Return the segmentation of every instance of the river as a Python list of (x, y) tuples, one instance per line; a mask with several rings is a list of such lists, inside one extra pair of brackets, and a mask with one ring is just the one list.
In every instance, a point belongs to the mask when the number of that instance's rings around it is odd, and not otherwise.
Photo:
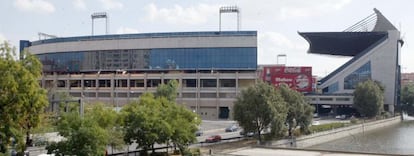
[(309, 148), (316, 149), (332, 150), (343, 151), (368, 152), (390, 154), (397, 154), (414, 155), (414, 120), (404, 120), (402, 123), (392, 126), (368, 132), (355, 135), (351, 135), (348, 137), (321, 144), (309, 147)]

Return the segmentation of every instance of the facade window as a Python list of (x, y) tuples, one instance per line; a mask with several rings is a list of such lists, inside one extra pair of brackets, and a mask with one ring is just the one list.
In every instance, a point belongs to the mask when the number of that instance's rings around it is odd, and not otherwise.
[(235, 98), (236, 96), (236, 94), (234, 93), (219, 93), (219, 98)]
[(207, 87), (216, 87), (217, 85), (217, 80), (215, 79), (201, 79), (200, 82), (200, 84), (202, 88)]
[(96, 80), (84, 80), (84, 87), (96, 87)]
[(333, 93), (338, 91), (339, 90), (339, 86), (338, 82), (336, 82), (332, 84), (327, 87), (323, 88), (322, 91), (324, 93)]
[(111, 97), (111, 93), (107, 92), (98, 92), (98, 97), (104, 98), (108, 98)]
[(181, 48), (143, 49), (115, 50), (86, 51), (80, 52), (50, 53), (36, 55), (42, 63), (45, 72), (77, 72), (84, 71), (105, 70), (128, 69), (213, 69), (229, 69), (227, 68), (235, 69), (246, 68), (257, 69), (257, 47), (235, 47), (233, 48)]
[(344, 78), (344, 89), (355, 89), (358, 83), (365, 81), (369, 79), (371, 79), (371, 66), (370, 62), (367, 62), (367, 63), (363, 65), (358, 69)]
[(127, 80), (125, 79), (116, 79), (115, 82), (116, 83), (115, 86), (118, 87), (127, 87)]
[(66, 81), (64, 80), (58, 80), (57, 83), (57, 87), (62, 88), (66, 87)]
[(130, 87), (144, 87), (144, 83), (145, 84), (143, 79), (135, 79), (137, 80), (131, 79), (130, 82)]
[(141, 93), (137, 93), (134, 92), (130, 93), (129, 97), (130, 95), (130, 98), (138, 98), (143, 94)]
[(195, 79), (183, 79), (183, 83), (182, 81), (183, 85), (183, 87), (189, 87), (193, 88), (197, 87), (197, 80)]
[(70, 80), (69, 83), (70, 83), (70, 87), (81, 87), (81, 80)]
[(182, 97), (185, 98), (196, 98), (196, 93), (182, 93)]
[(109, 80), (101, 80), (97, 81), (99, 82), (99, 87), (111, 87), (111, 81)]
[(216, 98), (216, 93), (200, 93), (200, 98)]
[(321, 98), (318, 100), (323, 101), (333, 101), (333, 98)]
[(219, 81), (220, 87), (236, 87), (236, 80), (234, 79), (220, 79)]
[(350, 101), (350, 98), (336, 98), (336, 101)]
[(75, 97), (81, 97), (81, 93), (79, 92), (70, 92), (69, 95)]
[(158, 87), (161, 83), (161, 79), (148, 79), (147, 82), (147, 87)]

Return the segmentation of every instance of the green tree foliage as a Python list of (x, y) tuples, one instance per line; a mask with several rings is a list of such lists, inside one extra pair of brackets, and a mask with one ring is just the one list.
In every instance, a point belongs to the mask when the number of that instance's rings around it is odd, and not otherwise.
[(260, 82), (254, 86), (249, 87), (241, 92), (234, 103), (234, 118), (239, 124), (246, 132), (255, 132), (260, 135), (258, 135), (259, 142), (262, 142), (261, 133), (264, 130), (268, 128), (272, 128), (271, 130), (272, 134), (282, 134), (283, 132), (284, 122), (286, 118), (286, 110), (285, 108), (286, 104), (281, 96), (279, 92), (276, 91), (274, 87), (262, 82)]
[(155, 96), (149, 93), (144, 94), (141, 96), (139, 101), (130, 103), (123, 108), (122, 111), (123, 127), (125, 132), (124, 141), (129, 144), (134, 143), (138, 144), (137, 148), (141, 148), (145, 150), (152, 149), (154, 144), (157, 143), (162, 144), (171, 142), (179, 147), (182, 152), (186, 151), (188, 144), (193, 143), (196, 139), (194, 135), (201, 121), (197, 115), (184, 107), (176, 104), (175, 100), (177, 92), (176, 91), (178, 84), (174, 79), (167, 84), (163, 84), (158, 87)]
[(409, 84), (405, 86), (404, 86), (401, 91), (401, 103), (403, 111), (406, 111), (409, 115), (413, 115), (414, 113), (414, 84)]
[(105, 104), (101, 103), (94, 103), (96, 104), (86, 106), (85, 111), (86, 116), (97, 122), (100, 127), (106, 130), (106, 132), (108, 135), (108, 145), (111, 146), (112, 150), (114, 149), (121, 150), (124, 146), (125, 144), (123, 140), (123, 136), (124, 134), (121, 127), (121, 122), (122, 122), (119, 114), (111, 107), (105, 107)]
[(382, 112), (383, 110), (384, 97), (383, 96), (384, 94), (379, 84), (371, 80), (367, 80), (358, 84), (353, 94), (354, 94), (354, 106), (360, 114), (369, 118), (374, 117)]
[(401, 103), (407, 105), (414, 105), (414, 84), (409, 84), (405, 86), (404, 86), (401, 91)]
[[(39, 60), (34, 56), (24, 51), (20, 60), (16, 59), (15, 48), (11, 48), (7, 42), (0, 44), (0, 73), (2, 73), (2, 77), (0, 81), (0, 153), (4, 153), (7, 152), (7, 148), (11, 142), (11, 138), (13, 138), (17, 144), (16, 149), (21, 152), (25, 149), (30, 140), (29, 135), (32, 129), (38, 125), (40, 121), (40, 117), (48, 103), (47, 100), (46, 92), (39, 86), (38, 79), (41, 75), (42, 66)], [(23, 140), (24, 136), (26, 136), (26, 141)]]
[(168, 98), (166, 99), (172, 102), (175, 102), (177, 94), (178, 82), (175, 80), (171, 80), (166, 84), (162, 84), (159, 86), (157, 88), (155, 95), (157, 97), (163, 97)]
[(153, 95), (149, 93), (145, 93), (140, 97), (140, 101), (131, 103), (125, 106), (122, 110), (124, 122), (123, 126), (125, 131), (124, 141), (129, 144), (136, 143), (138, 144), (137, 148), (141, 148), (147, 150), (151, 148), (156, 143), (166, 143), (167, 141), (165, 136), (172, 135), (172, 129), (169, 123), (165, 120), (164, 115), (165, 115), (160, 101), (155, 99)]
[(74, 155), (81, 156), (98, 155), (102, 155), (105, 153), (105, 149), (108, 142), (108, 135), (105, 130), (99, 126), (98, 122), (89, 117), (81, 118), (78, 113), (73, 112), (69, 112), (62, 115), (58, 123), (58, 129), (59, 135), (63, 136), (66, 139), (56, 143), (52, 143), (45, 148), (48, 150), (48, 153), (53, 153), (56, 155)]
[(196, 140), (195, 133), (198, 129), (199, 124), (200, 125), (201, 121), (199, 117), (197, 115), (186, 108), (182, 106), (176, 105), (172, 105), (171, 111), (169, 112), (168, 119), (173, 129), (173, 132), (171, 138), (170, 136), (171, 141), (173, 144), (178, 146), (182, 154), (187, 149), (189, 144), (195, 142)]
[(66, 139), (57, 143), (53, 143), (47, 147), (48, 153), (53, 153), (57, 155), (76, 155), (81, 156), (98, 155), (102, 155), (105, 153), (107, 145), (118, 147), (122, 145), (122, 134), (119, 127), (119, 120), (117, 112), (110, 108), (104, 107), (104, 104), (96, 104), (88, 108), (87, 108), (85, 112), (84, 117), (81, 117), (78, 112), (73, 112), (63, 113), (58, 122), (58, 129), (59, 135), (63, 136)]
[(306, 100), (302, 93), (296, 91), (291, 89), (286, 85), (281, 85), (278, 89), (287, 105), (286, 105), (288, 110), (287, 112), (286, 123), (288, 127), (289, 136), (293, 135), (292, 134), (292, 130), (296, 129), (299, 125), (301, 133), (305, 133), (306, 134), (310, 132), (309, 127), (312, 121), (313, 117), (314, 107), (311, 106)]

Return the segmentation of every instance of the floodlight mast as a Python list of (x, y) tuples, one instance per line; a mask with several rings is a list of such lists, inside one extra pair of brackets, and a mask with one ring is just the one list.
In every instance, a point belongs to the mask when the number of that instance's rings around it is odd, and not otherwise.
[(40, 32), (38, 32), (39, 40), (46, 39), (50, 39), (57, 38), (57, 36), (56, 35), (52, 35)]
[(105, 18), (106, 28), (106, 34), (108, 34), (108, 16), (106, 12), (95, 12), (97, 13), (93, 13), (91, 16), (92, 22), (92, 37), (94, 34), (94, 20), (100, 18)]
[(236, 6), (223, 6), (225, 7), (220, 7), (219, 14), (219, 31), (221, 31), (221, 14), (224, 13), (237, 13), (237, 31), (241, 30), (240, 29), (240, 24), (241, 26), (240, 19), (240, 8), (239, 8)]

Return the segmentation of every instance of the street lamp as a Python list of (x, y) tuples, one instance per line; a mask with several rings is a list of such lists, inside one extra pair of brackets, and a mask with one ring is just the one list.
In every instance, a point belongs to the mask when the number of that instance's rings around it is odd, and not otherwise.
[(119, 87), (119, 83), (118, 72), (120, 72), (122, 76), (123, 75), (128, 71), (125, 70), (117, 69), (115, 73), (116, 82), (116, 86), (115, 85), (114, 90), (114, 91), (116, 95), (114, 101), (116, 101), (116, 110), (117, 112), (119, 108), (118, 97), (118, 92), (116, 89), (115, 91), (115, 87), (118, 87)]

